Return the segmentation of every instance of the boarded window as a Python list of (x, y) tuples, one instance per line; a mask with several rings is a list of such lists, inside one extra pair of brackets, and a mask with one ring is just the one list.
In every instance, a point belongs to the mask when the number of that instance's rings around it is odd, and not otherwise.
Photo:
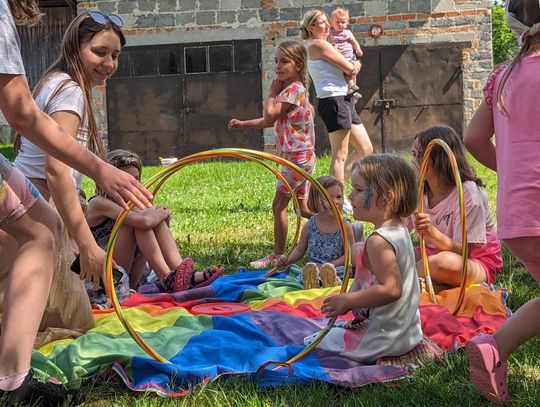
[(260, 52), (259, 43), (251, 41), (247, 42), (239, 41), (234, 44), (234, 59), (235, 71), (239, 72), (254, 71), (259, 70), (260, 56)]
[(159, 49), (158, 48), (159, 67), (159, 75), (177, 75), (181, 74), (181, 52), (180, 48), (175, 47), (167, 48), (164, 47)]
[(185, 47), (185, 60), (186, 74), (195, 73), (207, 73), (207, 47)]
[(160, 45), (125, 47), (120, 54), (118, 69), (114, 76), (118, 78), (139, 77), (157, 77), (188, 74), (203, 74), (233, 72), (260, 72), (260, 41), (248, 40), (208, 43), (195, 43), (187, 45), (178, 44), (170, 45)]
[(210, 72), (228, 72), (232, 71), (232, 45), (223, 45), (221, 46), (213, 46), (209, 47)]
[(133, 76), (158, 76), (158, 64), (156, 52), (155, 48), (148, 49), (147, 47), (142, 49), (134, 49), (132, 52)]

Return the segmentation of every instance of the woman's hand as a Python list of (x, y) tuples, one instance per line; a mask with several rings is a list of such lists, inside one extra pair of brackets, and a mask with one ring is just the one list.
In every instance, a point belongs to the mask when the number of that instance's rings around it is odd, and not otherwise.
[(151, 206), (152, 194), (145, 188), (132, 176), (126, 172), (119, 169), (107, 163), (102, 162), (102, 166), (99, 170), (99, 176), (96, 176), (95, 181), (107, 195), (123, 208), (128, 209), (127, 201), (131, 201), (136, 206), (141, 209)]
[(359, 72), (361, 70), (362, 64), (358, 61), (352, 61), (352, 63), (354, 67), (353, 71), (351, 75), (352, 76), (356, 76)]
[(332, 318), (337, 317), (346, 313), (352, 308), (350, 304), (348, 292), (331, 297), (325, 298), (322, 305), (321, 310), (322, 312), (326, 313), (328, 317)]
[(237, 119), (234, 118), (230, 120), (228, 124), (228, 129), (240, 129), (244, 128), (244, 121)]
[(80, 248), (80, 278), (93, 283), (94, 290), (99, 289), (100, 279), (105, 282), (106, 258), (106, 254), (94, 241), (87, 246)]

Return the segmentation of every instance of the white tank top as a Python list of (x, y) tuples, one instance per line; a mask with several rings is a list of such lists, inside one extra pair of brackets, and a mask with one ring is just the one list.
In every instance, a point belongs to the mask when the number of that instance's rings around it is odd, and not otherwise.
[(322, 59), (316, 60), (312, 60), (308, 59), (308, 70), (314, 84), (316, 95), (319, 99), (337, 96), (346, 96), (348, 87), (342, 71), (337, 67)]

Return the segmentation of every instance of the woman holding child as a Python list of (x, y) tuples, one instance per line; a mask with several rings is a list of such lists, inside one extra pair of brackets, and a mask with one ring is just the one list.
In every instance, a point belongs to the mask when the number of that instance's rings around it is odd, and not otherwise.
[[(358, 61), (349, 61), (339, 52), (332, 45), (328, 40), (330, 32), (330, 25), (327, 17), (322, 10), (310, 10), (304, 16), (301, 29), (302, 38), (308, 40), (306, 46), (308, 53), (308, 70), (313, 81), (318, 101), (318, 113), (325, 124), (329, 134), (332, 155), (329, 173), (342, 182), (350, 176), (352, 163), (364, 156), (372, 153), (373, 149), (366, 130), (355, 109), (353, 101), (347, 99), (348, 86), (344, 74), (354, 76), (359, 72), (361, 65)], [(356, 151), (349, 156), (349, 142)]]

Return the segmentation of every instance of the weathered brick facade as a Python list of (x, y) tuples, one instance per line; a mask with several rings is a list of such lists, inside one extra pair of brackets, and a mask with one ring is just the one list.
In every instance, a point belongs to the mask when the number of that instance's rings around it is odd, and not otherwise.
[[(470, 42), (471, 46), (464, 50), (462, 65), (463, 75), (464, 119), (466, 123), (480, 102), (482, 85), (492, 68), (490, 0), (376, 0), (356, 1), (310, 0), (106, 0), (78, 3), (78, 13), (91, 9), (97, 9), (105, 13), (116, 13), (123, 17), (128, 46), (183, 43), (243, 39), (260, 39), (262, 44), (261, 64), (262, 70), (263, 96), (267, 92), (273, 73), (273, 56), (276, 44), (286, 39), (299, 39), (299, 23), (306, 10), (320, 8), (329, 13), (338, 6), (348, 8), (351, 18), (351, 28), (362, 46), (368, 46), (437, 43)], [(106, 105), (103, 89), (97, 91), (99, 123), (104, 135), (106, 134)], [(384, 27), (384, 34), (378, 39), (371, 38), (367, 32), (374, 22)], [(265, 141), (271, 143), (273, 139), (270, 132), (265, 132)]]
[[(463, 73), (464, 115), (466, 123), (480, 102), (482, 85), (492, 68), (490, 0), (368, 0), (364, 1), (300, 0), (143, 0), (136, 1), (108, 0), (92, 2), (79, 3), (79, 10), (98, 9), (105, 13), (118, 13), (124, 20), (128, 46), (239, 39), (260, 39), (262, 43), (262, 70), (263, 94), (267, 93), (273, 70), (273, 56), (276, 44), (286, 39), (299, 38), (299, 25), (304, 12), (313, 8), (320, 8), (329, 13), (338, 6), (348, 8), (351, 18), (351, 27), (362, 46), (462, 42), (468, 41), (473, 45), (464, 50), (462, 65)], [(371, 38), (367, 32), (374, 22), (384, 27), (384, 34), (378, 39)], [(271, 131), (265, 134), (265, 142), (272, 143)]]

